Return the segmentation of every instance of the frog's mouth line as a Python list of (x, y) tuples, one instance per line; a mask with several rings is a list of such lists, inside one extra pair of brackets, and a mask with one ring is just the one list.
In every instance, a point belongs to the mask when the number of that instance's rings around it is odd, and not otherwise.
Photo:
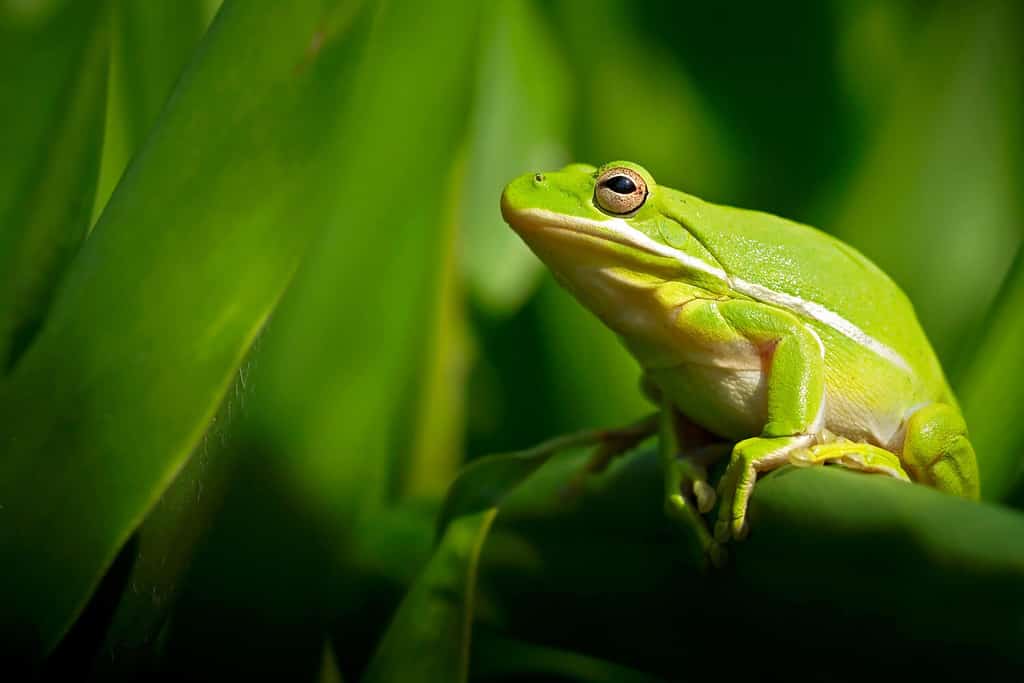
[(573, 234), (582, 235), (634, 248), (645, 253), (670, 259), (678, 262), (688, 269), (706, 274), (729, 286), (730, 280), (725, 271), (678, 250), (658, 242), (632, 227), (624, 219), (611, 217), (604, 220), (593, 220), (560, 214), (537, 208), (523, 209), (513, 209), (503, 205), (503, 213), (507, 221), (516, 228), (558, 230)]
[[(818, 321), (866, 348), (907, 372), (911, 371), (908, 363), (897, 351), (866, 333), (856, 325), (835, 312), (817, 303), (783, 292), (776, 291), (755, 283), (729, 276), (724, 270), (652, 239), (619, 218), (595, 220), (560, 214), (537, 208), (513, 209), (502, 201), (502, 212), (507, 222), (517, 229), (559, 230), (574, 234), (617, 243), (637, 249), (646, 253), (671, 259), (694, 271), (704, 273), (719, 280), (732, 289), (757, 301), (770, 304)], [(819, 341), (824, 355), (824, 345)]]

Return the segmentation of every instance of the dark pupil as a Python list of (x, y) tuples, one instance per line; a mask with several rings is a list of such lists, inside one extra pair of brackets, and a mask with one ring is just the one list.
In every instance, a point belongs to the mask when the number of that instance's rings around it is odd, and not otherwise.
[(618, 194), (631, 194), (636, 192), (636, 186), (632, 179), (623, 175), (619, 175), (608, 179), (603, 185)]

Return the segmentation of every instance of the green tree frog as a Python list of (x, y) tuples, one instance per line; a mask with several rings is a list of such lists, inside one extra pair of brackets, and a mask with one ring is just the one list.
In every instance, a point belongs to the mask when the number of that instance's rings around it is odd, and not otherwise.
[[(716, 491), (707, 481), (706, 467), (677, 453), (668, 460), (666, 509), (696, 524), (706, 551), (747, 534), (747, 508), (757, 476), (786, 464), (809, 465), (829, 463), (915, 482), (970, 499), (979, 497), (979, 477), (966, 426), (938, 361), (907, 297), (884, 272), (853, 248), (819, 230), (769, 214), (713, 204), (671, 188), (658, 186), (649, 172), (637, 164), (618, 160), (600, 167), (575, 163), (555, 172), (526, 174), (509, 183), (501, 198), (502, 215), (563, 286), (619, 336), (643, 369), (643, 386), (659, 406), (662, 424), (692, 424), (735, 445)], [(712, 535), (699, 515), (711, 511), (717, 501), (719, 513)]]

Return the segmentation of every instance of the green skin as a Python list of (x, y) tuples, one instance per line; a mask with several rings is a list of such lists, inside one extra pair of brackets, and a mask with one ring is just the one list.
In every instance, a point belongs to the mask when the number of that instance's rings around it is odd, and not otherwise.
[[(567, 289), (619, 336), (643, 368), (645, 389), (661, 405), (663, 450), (667, 450), (667, 508), (676, 518), (695, 524), (706, 551), (747, 534), (747, 507), (757, 474), (788, 464), (807, 465), (831, 463), (920, 483), (967, 498), (979, 497), (979, 476), (965, 424), (938, 361), (905, 295), (886, 274), (853, 248), (816, 229), (764, 213), (711, 204), (677, 190), (657, 186), (648, 171), (631, 162), (613, 162), (600, 168), (576, 163), (556, 172), (523, 175), (506, 186), (501, 203), (503, 216)], [(684, 456), (680, 425), (690, 422), (736, 444), (718, 487), (719, 510), (713, 541), (699, 513), (710, 511), (716, 499), (699, 458)], [(646, 182), (647, 197), (633, 213), (614, 216), (595, 194), (598, 180), (606, 171), (630, 168)]]

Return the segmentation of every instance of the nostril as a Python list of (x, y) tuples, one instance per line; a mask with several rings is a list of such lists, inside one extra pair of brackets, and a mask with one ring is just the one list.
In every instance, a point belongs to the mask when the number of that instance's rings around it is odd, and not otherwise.
[(534, 182), (537, 183), (542, 183), (545, 181), (545, 177), (543, 173), (536, 173), (534, 176)]

